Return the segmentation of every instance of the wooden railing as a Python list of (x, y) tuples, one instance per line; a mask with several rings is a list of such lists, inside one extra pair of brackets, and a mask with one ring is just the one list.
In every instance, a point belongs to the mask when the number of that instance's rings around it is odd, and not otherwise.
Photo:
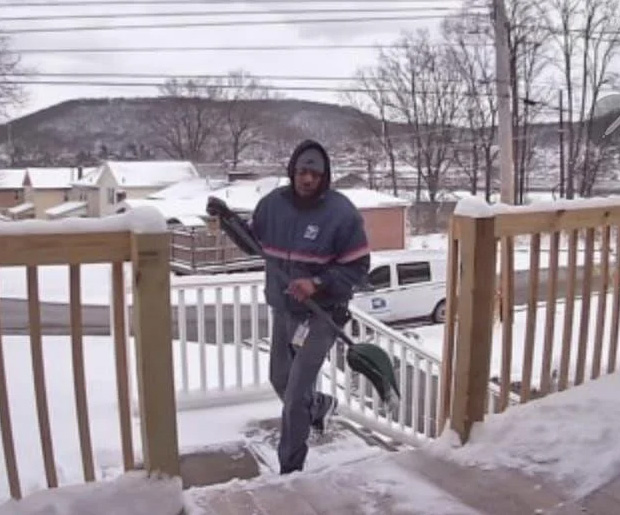
[[(123, 466), (126, 471), (136, 468), (132, 438), (124, 282), (123, 262), (133, 263), (133, 321), (137, 369), (137, 384), (143, 451), (143, 465), (146, 470), (178, 475), (179, 469), (171, 343), (169, 239), (164, 222), (149, 210), (145, 224), (144, 213), (132, 213), (101, 220), (73, 220), (65, 222), (6, 222), (0, 226), (0, 266), (26, 266), (30, 339), (37, 421), (47, 486), (51, 488), (59, 485), (50, 420), (42, 331), (38, 267), (45, 265), (66, 265), (69, 269), (69, 283), (72, 363), (75, 406), (84, 481), (96, 480), (88, 406), (82, 330), (81, 264), (110, 263), (112, 270), (112, 328), (116, 367), (116, 380)], [(19, 499), (23, 492), (14, 442), (14, 429), (11, 419), (11, 410), (0, 327), (0, 421), (4, 459), (11, 498)]]
[[(488, 382), (493, 377), (499, 386), (499, 402), (495, 403), (495, 411), (505, 411), (515, 394), (522, 403), (612, 372), (617, 368), (620, 300), (620, 201), (595, 200), (566, 202), (545, 207), (492, 208), (478, 205), (472, 210), (458, 208), (450, 224), (447, 306), (447, 319), (445, 332), (439, 424), (443, 428), (447, 420), (465, 443), (473, 424), (483, 420), (487, 403)], [(516, 241), (529, 247), (529, 259), (520, 271), (515, 271)], [(524, 299), (524, 310), (515, 308), (515, 295), (519, 289)], [(526, 283), (517, 288), (515, 280)], [(597, 303), (593, 313), (593, 298)], [(517, 329), (523, 329), (521, 339)]]

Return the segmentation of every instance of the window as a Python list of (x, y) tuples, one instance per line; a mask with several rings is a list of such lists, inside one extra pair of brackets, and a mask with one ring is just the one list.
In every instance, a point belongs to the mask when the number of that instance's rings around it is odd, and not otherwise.
[(108, 204), (115, 204), (115, 192), (114, 188), (107, 188), (107, 200)]
[(368, 283), (375, 289), (389, 288), (391, 286), (390, 275), (390, 270), (389, 266), (385, 265), (377, 268), (370, 273), (368, 277)]
[(431, 277), (430, 268), (430, 262), (411, 262), (407, 263), (398, 264), (397, 267), (398, 281), (399, 285), (413, 284), (417, 283), (430, 281)]

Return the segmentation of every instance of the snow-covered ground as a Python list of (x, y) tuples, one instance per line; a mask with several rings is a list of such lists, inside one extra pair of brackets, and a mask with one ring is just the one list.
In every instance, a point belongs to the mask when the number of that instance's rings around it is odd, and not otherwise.
[(620, 408), (618, 402), (618, 393), (620, 389), (620, 373), (616, 373), (548, 397), (509, 409), (503, 414), (488, 416), (484, 423), (475, 425), (469, 443), (464, 446), (453, 446), (458, 437), (449, 431), (445, 431), (442, 437), (428, 446), (428, 450), (460, 463), (490, 469), (501, 467), (518, 469), (526, 473), (537, 474), (550, 477), (567, 486), (577, 499), (603, 485), (620, 474)]

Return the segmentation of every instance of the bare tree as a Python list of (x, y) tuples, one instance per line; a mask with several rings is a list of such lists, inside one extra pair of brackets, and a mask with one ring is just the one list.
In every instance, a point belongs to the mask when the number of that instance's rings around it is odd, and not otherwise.
[(428, 189), (429, 200), (435, 203), (445, 175), (453, 162), (454, 156), (453, 150), (459, 119), (463, 92), (459, 82), (460, 77), (450, 62), (450, 55), (442, 44), (432, 42), (427, 31), (420, 31), (415, 35), (404, 36), (399, 43), (399, 47), (382, 53), (381, 60), (385, 75), (389, 81), (392, 105), (406, 122), (410, 136), (408, 140), (411, 150), (411, 164), (418, 169), (418, 177), (417, 198), (419, 199), (422, 180)]
[(396, 197), (398, 194), (398, 183), (396, 165), (396, 151), (391, 121), (394, 117), (394, 110), (391, 106), (388, 89), (386, 89), (387, 78), (385, 69), (378, 67), (374, 69), (361, 70), (356, 74), (355, 86), (360, 92), (346, 93), (346, 99), (358, 112), (368, 134), (372, 138), (378, 143), (388, 161), (392, 192)]
[(19, 55), (10, 51), (10, 41), (5, 37), (0, 35), (0, 118), (5, 118), (9, 113), (10, 108), (21, 105), (26, 99), (25, 91), (22, 85), (16, 83), (13, 79), (17, 73), (21, 73), (25, 71), (21, 64), (21, 60)]
[(578, 193), (583, 196), (589, 196), (602, 169), (603, 162), (609, 157), (609, 153), (597, 148), (594, 142), (595, 107), (605, 87), (611, 83), (613, 77), (612, 68), (620, 47), (620, 16), (617, 11), (620, 7), (618, 0), (549, 0), (543, 5), (547, 29), (553, 41), (553, 49), (560, 57), (563, 85), (566, 90), (568, 103), (567, 114), (568, 151), (567, 174), (569, 178), (567, 196), (571, 199), (574, 193), (574, 179), (578, 179)]
[(224, 97), (226, 101), (224, 105), (224, 124), (230, 147), (230, 157), (233, 169), (237, 168), (242, 153), (252, 146), (258, 144), (261, 140), (261, 127), (262, 123), (258, 101), (267, 99), (271, 97), (269, 88), (243, 70), (237, 70), (229, 73), (224, 85)]
[(222, 97), (222, 88), (218, 82), (206, 79), (182, 81), (174, 79), (167, 82), (161, 89), (162, 97), (158, 109), (153, 112), (149, 118), (151, 129), (154, 134), (155, 146), (174, 159), (186, 159), (196, 161), (205, 160), (214, 149), (209, 147), (210, 143), (213, 147), (215, 137), (222, 124), (222, 118), (221, 111), (216, 104)]
[(534, 154), (534, 140), (532, 136), (532, 126), (548, 97), (547, 89), (538, 80), (547, 62), (549, 34), (539, 9), (540, 0), (512, 0), (508, 5), (509, 28), (508, 29), (510, 61), (513, 128), (513, 160), (516, 183), (515, 194), (517, 203), (524, 203), (528, 171)]
[(466, 141), (461, 141), (455, 152), (455, 161), (468, 177), (471, 194), (476, 195), (478, 190), (480, 170), (484, 171), (485, 193), (486, 200), (490, 201), (494, 166), (498, 153), (495, 140), (497, 132), (497, 105), (494, 76), (495, 62), (495, 55), (492, 45), (493, 32), (489, 21), (481, 18), (465, 8), (460, 17), (451, 18), (445, 21), (443, 27), (444, 38), (448, 44), (449, 59), (458, 72), (465, 89), (466, 94), (463, 99), (464, 121), (467, 128)]

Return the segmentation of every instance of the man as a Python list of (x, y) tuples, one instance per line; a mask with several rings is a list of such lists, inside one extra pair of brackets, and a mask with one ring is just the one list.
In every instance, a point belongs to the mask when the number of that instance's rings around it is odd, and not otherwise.
[[(302, 470), (308, 450), (307, 441), (312, 426), (322, 433), (337, 404), (337, 399), (315, 391), (315, 383), (322, 365), (336, 338), (333, 328), (313, 314), (303, 303), (310, 297), (340, 325), (347, 323), (347, 305), (352, 295), (353, 287), (363, 282), (369, 267), (369, 249), (361, 215), (346, 196), (330, 189), (331, 173), (329, 156), (318, 142), (307, 140), (298, 145), (291, 156), (288, 167), (290, 185), (275, 189), (259, 201), (252, 218), (251, 231), (260, 244), (266, 259), (266, 299), (273, 311), (273, 332), (270, 356), (270, 381), (283, 403), (281, 436), (278, 448), (280, 472), (284, 474)], [(276, 271), (277, 267), (285, 272), (288, 282)]]

